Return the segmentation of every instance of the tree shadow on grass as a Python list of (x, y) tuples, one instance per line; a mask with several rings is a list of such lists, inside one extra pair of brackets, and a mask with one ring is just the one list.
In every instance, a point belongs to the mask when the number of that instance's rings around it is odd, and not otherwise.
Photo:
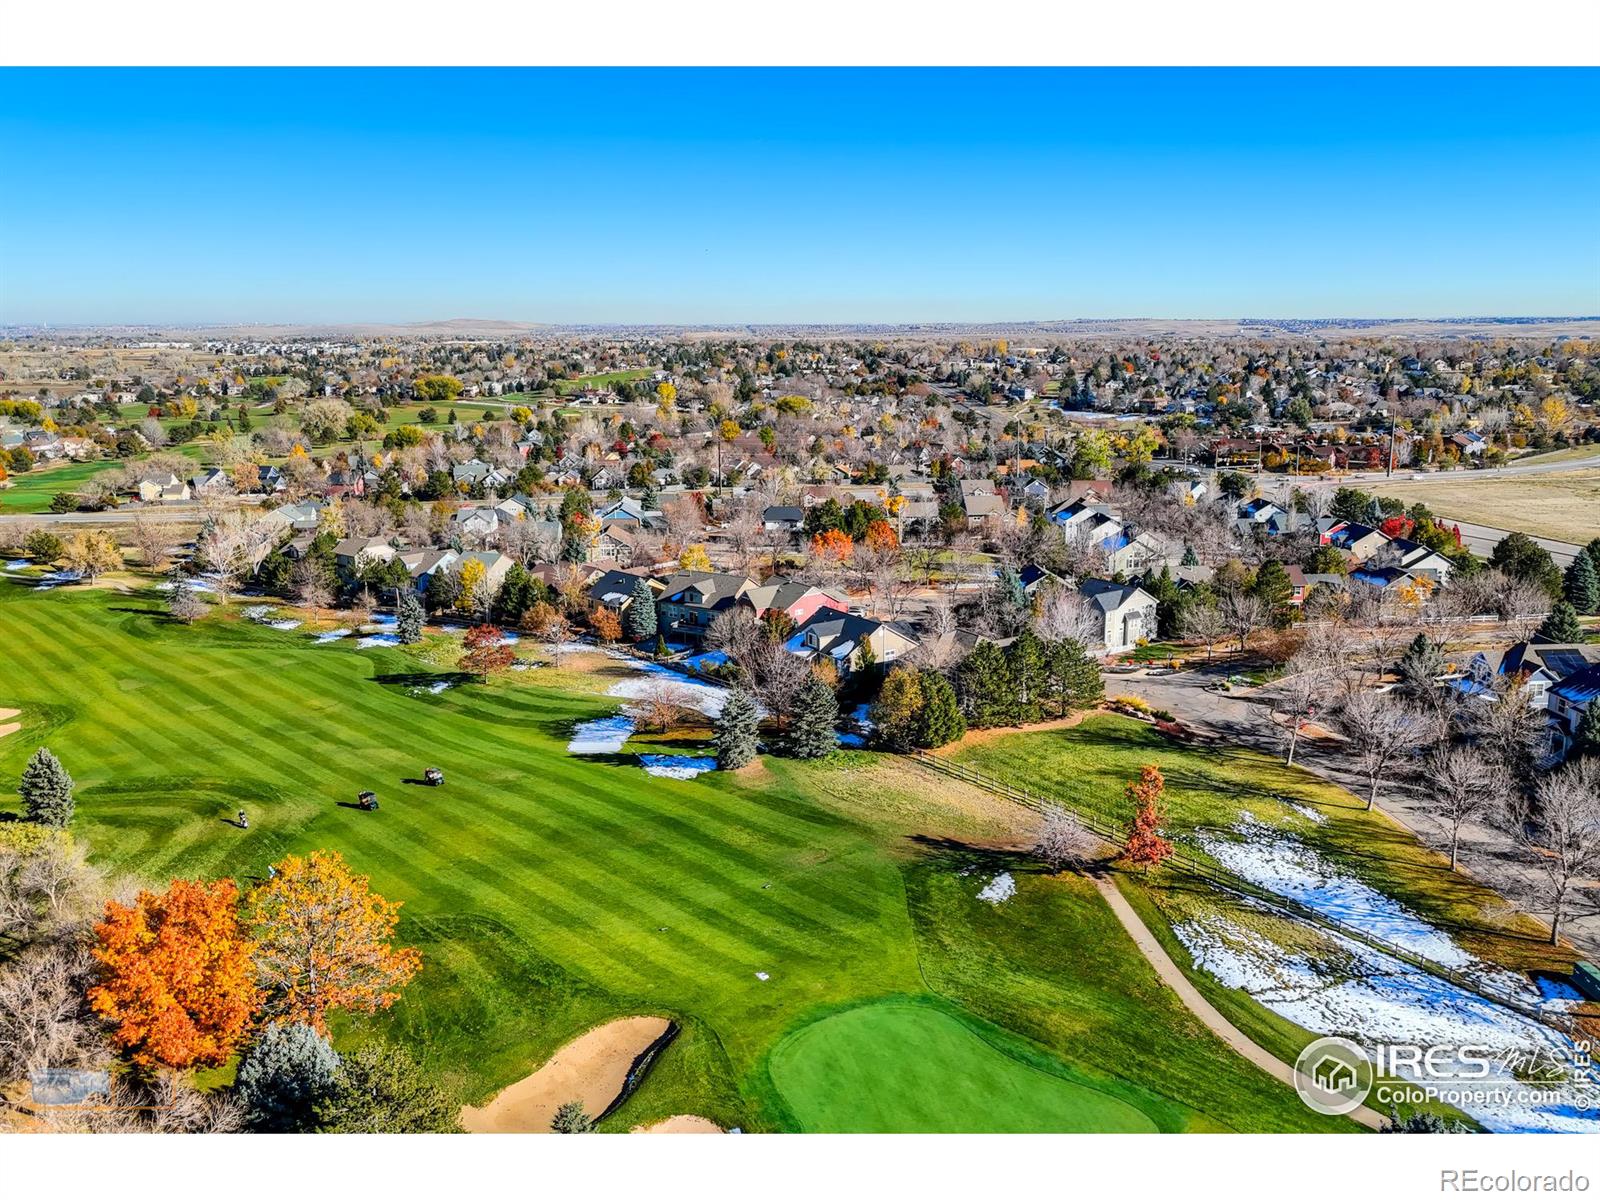
[(380, 684), (415, 687), (425, 687), (440, 683), (446, 683), (453, 687), (477, 681), (478, 677), (470, 673), (458, 671), (434, 672), (415, 671), (378, 674), (371, 677), (372, 682)]
[(1048, 869), (1034, 858), (1031, 852), (970, 843), (953, 838), (923, 834), (910, 834), (906, 839), (921, 851), (924, 861), (946, 869), (960, 872), (985, 871), (1036, 874), (1049, 874)]

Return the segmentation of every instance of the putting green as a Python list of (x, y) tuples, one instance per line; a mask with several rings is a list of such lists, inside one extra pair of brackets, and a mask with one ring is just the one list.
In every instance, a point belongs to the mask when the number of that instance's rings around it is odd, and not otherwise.
[(769, 1068), (778, 1089), (804, 1129), (810, 1132), (1156, 1132), (1156, 1124), (1138, 1109), (1108, 1094), (1017, 1059), (990, 1044), (964, 1022), (935, 1008), (908, 1002), (886, 1001), (845, 1011), (806, 1026), (778, 1045)]

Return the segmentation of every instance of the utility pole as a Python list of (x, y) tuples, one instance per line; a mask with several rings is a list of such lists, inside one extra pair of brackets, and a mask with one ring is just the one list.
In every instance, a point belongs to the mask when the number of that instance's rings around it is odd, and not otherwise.
[(1389, 434), (1389, 449), (1386, 467), (1386, 477), (1392, 476), (1395, 462), (1395, 417), (1391, 410), (1391, 424)]

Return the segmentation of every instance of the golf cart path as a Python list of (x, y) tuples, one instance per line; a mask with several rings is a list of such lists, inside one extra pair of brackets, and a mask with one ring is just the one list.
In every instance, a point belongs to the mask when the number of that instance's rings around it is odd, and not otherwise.
[[(1195, 988), (1118, 889), (1113, 879), (1104, 872), (1093, 875), (1096, 886), (1124, 929), (1159, 976), (1201, 1022), (1243, 1058), (1292, 1088), (1294, 1084), (1294, 1073), (1291, 1067), (1251, 1040), (1236, 1027)], [(1347, 1116), (1373, 1130), (1381, 1129), (1385, 1119), (1364, 1104)]]

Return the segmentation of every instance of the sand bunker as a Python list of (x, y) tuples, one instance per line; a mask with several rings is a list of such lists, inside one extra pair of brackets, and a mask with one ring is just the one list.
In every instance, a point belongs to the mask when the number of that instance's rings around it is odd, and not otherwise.
[(9, 719), (20, 715), (20, 709), (0, 708), (0, 739), (21, 729), (21, 723)]
[(591, 1117), (598, 1117), (621, 1092), (633, 1062), (669, 1029), (665, 1018), (640, 1016), (616, 1020), (591, 1030), (558, 1049), (552, 1057), (534, 1073), (508, 1086), (481, 1108), (464, 1107), (461, 1112), (461, 1123), (468, 1133), (548, 1133), (556, 1110), (563, 1104), (577, 1099)]
[(629, 1132), (639, 1134), (722, 1134), (726, 1131), (708, 1119), (697, 1115), (681, 1114), (675, 1115), (650, 1125), (635, 1127)]

